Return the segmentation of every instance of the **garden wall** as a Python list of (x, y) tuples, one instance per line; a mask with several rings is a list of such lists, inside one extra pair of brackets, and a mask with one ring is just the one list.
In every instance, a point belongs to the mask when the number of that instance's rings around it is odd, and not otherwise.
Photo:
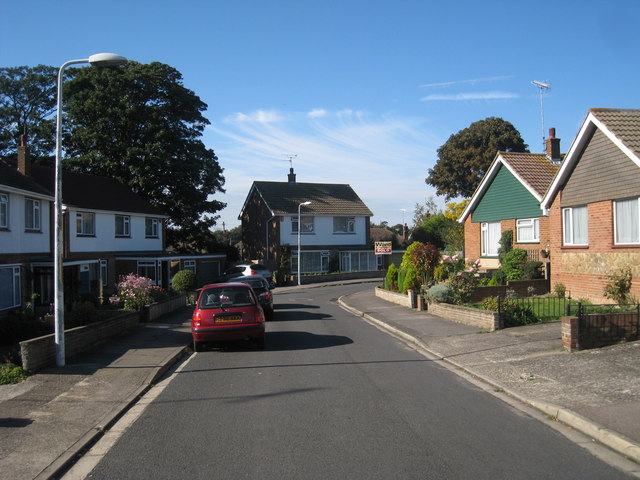
[(486, 298), (500, 296), (505, 298), (507, 294), (507, 290), (514, 290), (517, 297), (527, 297), (531, 296), (528, 292), (529, 287), (533, 287), (534, 291), (534, 295), (542, 295), (547, 293), (550, 291), (549, 280), (545, 279), (538, 279), (536, 280), (512, 281), (507, 282), (507, 285), (497, 286), (482, 286), (476, 287), (470, 301), (472, 303), (479, 302)]
[[(308, 275), (301, 275), (301, 284), (309, 284), (334, 281), (338, 281), (358, 279), (384, 278), (386, 274), (386, 270), (380, 270), (376, 271), (349, 272), (330, 274)], [(291, 279), (293, 283), (297, 283), (297, 275), (291, 275)]]
[(376, 287), (375, 292), (376, 296), (382, 299), (408, 308), (413, 308), (413, 302), (411, 297), (407, 294), (403, 294), (386, 290), (380, 287)]
[(564, 349), (572, 351), (601, 347), (627, 341), (634, 341), (640, 339), (640, 321), (638, 312), (624, 312), (626, 313), (587, 314), (580, 317), (566, 316), (562, 318), (562, 341)]
[(437, 302), (433, 302), (428, 304), (428, 313), (460, 323), (477, 327), (492, 331), (501, 328), (499, 313), (486, 310), (481, 310), (476, 308), (466, 307), (444, 303)]
[[(139, 325), (140, 319), (140, 313), (136, 311), (121, 314), (116, 317), (96, 322), (83, 326), (65, 330), (65, 357), (70, 358), (92, 347), (131, 330)], [(22, 365), (24, 369), (32, 373), (55, 364), (56, 357), (55, 344), (55, 334), (48, 335), (20, 342)]]
[(145, 306), (141, 314), (141, 321), (146, 322), (153, 321), (186, 305), (186, 295), (179, 295), (165, 301)]

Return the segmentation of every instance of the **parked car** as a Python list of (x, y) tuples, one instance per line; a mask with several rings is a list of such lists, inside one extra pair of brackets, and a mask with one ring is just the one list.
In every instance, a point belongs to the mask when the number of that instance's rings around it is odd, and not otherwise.
[(267, 279), (271, 283), (272, 272), (265, 266), (261, 264), (241, 264), (230, 268), (223, 273), (223, 280), (226, 281), (230, 279), (245, 276), (254, 276), (258, 275), (263, 277)]
[(243, 276), (234, 278), (229, 281), (244, 283), (252, 287), (258, 298), (259, 302), (263, 309), (265, 314), (266, 320), (269, 321), (273, 319), (274, 315), (273, 296), (271, 290), (271, 286), (267, 279), (259, 275), (256, 276), (248, 277)]
[(204, 343), (212, 342), (216, 343), (243, 340), (253, 341), (260, 350), (265, 349), (265, 314), (253, 289), (245, 283), (225, 283), (206, 285), (201, 290), (192, 316), (191, 327), (194, 351), (201, 351)]

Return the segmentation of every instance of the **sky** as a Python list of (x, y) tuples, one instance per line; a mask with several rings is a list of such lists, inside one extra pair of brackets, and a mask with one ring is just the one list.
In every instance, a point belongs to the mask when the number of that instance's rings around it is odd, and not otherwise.
[[(0, 67), (53, 65), (103, 52), (114, 52), (141, 63), (162, 62), (178, 69), (185, 85), (209, 106), (204, 116), (211, 122), (203, 136), (204, 143), (215, 152), (224, 171), (226, 193), (215, 193), (214, 198), (227, 204), (215, 228), (239, 226), (238, 217), (253, 181), (285, 181), (291, 164), (300, 182), (349, 184), (374, 213), (373, 222), (410, 223), (416, 205), (432, 198), (443, 208), (444, 202), (424, 180), (438, 159), (437, 150), (453, 134), (486, 117), (499, 117), (513, 124), (533, 152), (543, 152), (543, 138), (553, 126), (565, 153), (590, 108), (640, 108), (640, 37), (636, 34), (640, 18), (640, 0), (481, 1), (477, 0), (182, 0), (45, 0), (0, 0), (0, 12), (4, 20), (0, 33)], [(533, 81), (548, 83), (541, 102), (540, 90)]]

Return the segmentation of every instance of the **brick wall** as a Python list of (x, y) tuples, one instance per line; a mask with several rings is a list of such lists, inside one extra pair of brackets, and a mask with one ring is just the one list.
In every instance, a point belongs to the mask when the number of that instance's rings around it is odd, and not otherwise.
[(464, 253), (465, 257), (474, 260), (480, 258), (481, 252), (481, 227), (479, 223), (472, 223), (472, 214), (467, 216), (464, 225)]
[(626, 313), (594, 314), (586, 314), (583, 318), (567, 316), (562, 318), (562, 339), (563, 347), (569, 351), (573, 351), (601, 347), (618, 343), (622, 341), (634, 341), (639, 339), (638, 312), (628, 312)]
[(408, 294), (401, 294), (396, 292), (392, 292), (379, 287), (374, 289), (376, 296), (384, 300), (406, 307), (411, 308), (412, 306), (412, 300)]
[(486, 310), (481, 310), (474, 308), (435, 302), (428, 304), (428, 313), (460, 323), (492, 331), (501, 328), (499, 317), (498, 313)]

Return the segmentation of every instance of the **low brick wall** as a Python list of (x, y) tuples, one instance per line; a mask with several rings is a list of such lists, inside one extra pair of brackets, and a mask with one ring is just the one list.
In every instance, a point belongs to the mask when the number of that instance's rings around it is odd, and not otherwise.
[(433, 302), (428, 305), (428, 313), (460, 323), (492, 331), (501, 328), (499, 313), (490, 311), (438, 302)]
[[(65, 357), (70, 358), (92, 347), (131, 330), (140, 324), (140, 312), (127, 312), (106, 320), (96, 322), (83, 326), (70, 329), (65, 331)], [(54, 334), (48, 335), (20, 342), (22, 365), (24, 369), (30, 372), (34, 372), (55, 364), (56, 355)]]
[(562, 317), (562, 339), (563, 347), (570, 352), (616, 344), (625, 341), (634, 341), (640, 338), (638, 319), (638, 314), (633, 312), (625, 313), (591, 314), (584, 315), (582, 318), (571, 316)]
[(153, 321), (180, 308), (184, 307), (186, 304), (186, 295), (179, 295), (163, 302), (156, 303), (144, 307), (142, 312), (141, 321), (146, 322)]
[(380, 287), (376, 287), (375, 292), (376, 296), (382, 299), (405, 307), (412, 308), (412, 298), (407, 294), (403, 294), (386, 290)]
[[(382, 270), (378, 271), (348, 272), (332, 274), (310, 275), (301, 275), (301, 284), (307, 284), (320, 283), (334, 281), (338, 281), (360, 279), (380, 278), (384, 278), (387, 271)], [(292, 281), (296, 283), (297, 276), (292, 274)]]
[(534, 287), (534, 295), (542, 295), (549, 292), (549, 281), (545, 279), (538, 279), (536, 280), (512, 281), (507, 282), (507, 285), (495, 286), (484, 286), (476, 287), (470, 301), (471, 303), (479, 302), (486, 298), (498, 296), (505, 297), (507, 290), (514, 290), (517, 297), (526, 297), (531, 296), (528, 292), (529, 287)]

